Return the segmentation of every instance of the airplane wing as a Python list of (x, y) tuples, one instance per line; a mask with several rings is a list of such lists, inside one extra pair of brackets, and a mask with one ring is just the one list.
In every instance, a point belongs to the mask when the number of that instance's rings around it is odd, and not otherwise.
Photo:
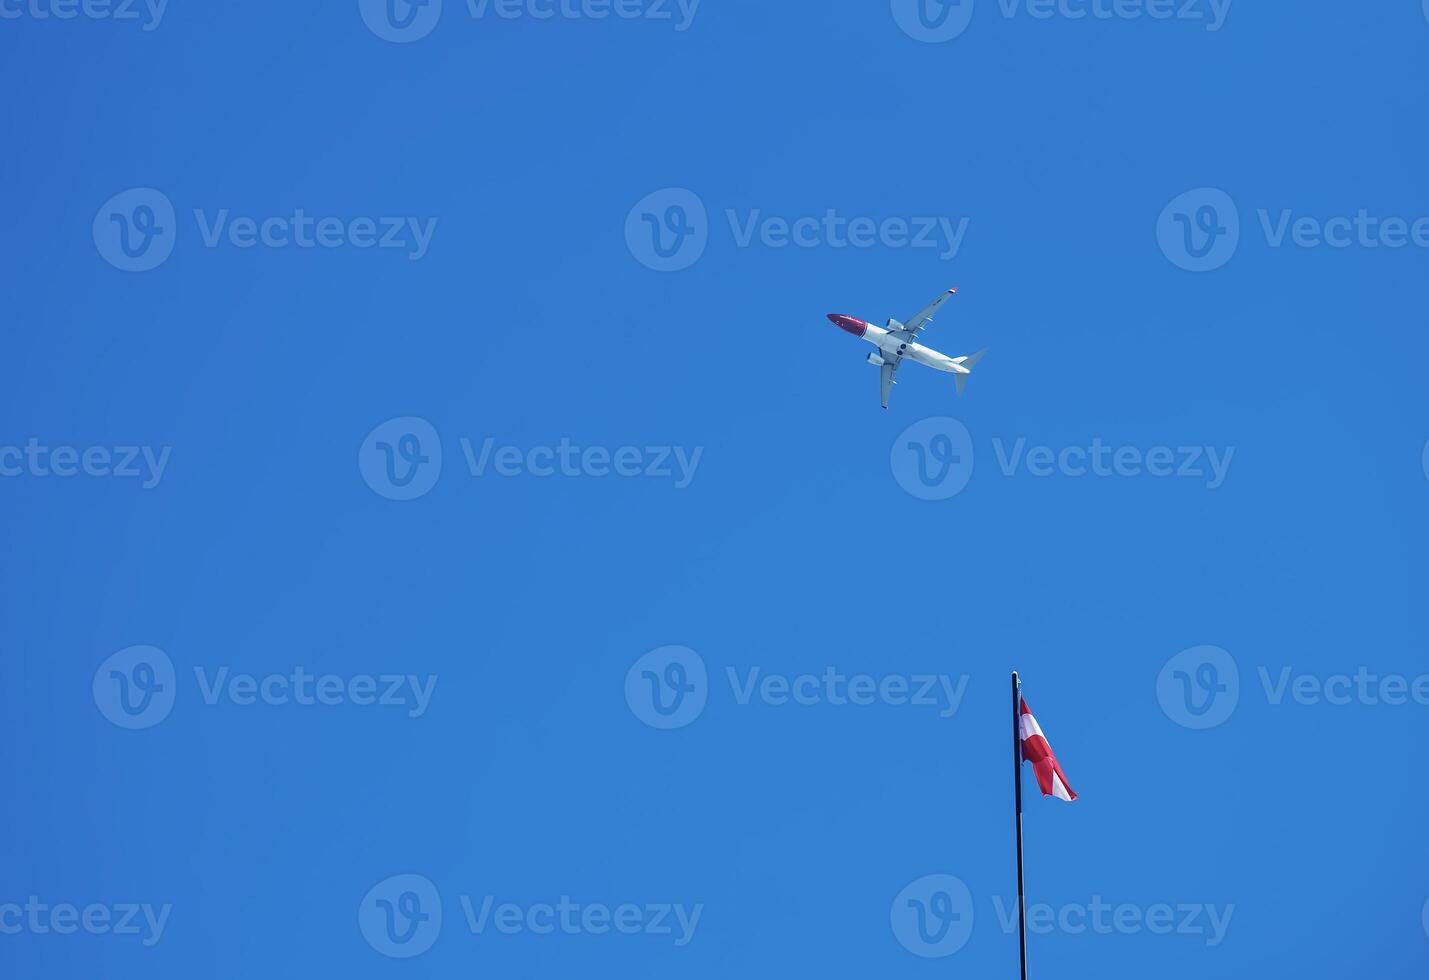
[(931, 321), (933, 316), (948, 299), (957, 292), (955, 287), (942, 294), (934, 300), (903, 325), (914, 336)]
[(880, 368), (880, 396), (881, 404), (884, 409), (888, 409), (891, 388), (895, 383), (895, 376), (898, 366), (899, 360), (890, 358), (883, 363)]

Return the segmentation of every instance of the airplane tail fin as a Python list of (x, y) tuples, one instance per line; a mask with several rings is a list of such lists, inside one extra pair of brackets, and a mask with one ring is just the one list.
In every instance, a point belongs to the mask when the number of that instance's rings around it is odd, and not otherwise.
[[(976, 353), (956, 360), (962, 366), (970, 370), (979, 362), (986, 353), (989, 348), (983, 348)], [(963, 394), (969, 376), (969, 374), (956, 374), (957, 393), (960, 398)]]

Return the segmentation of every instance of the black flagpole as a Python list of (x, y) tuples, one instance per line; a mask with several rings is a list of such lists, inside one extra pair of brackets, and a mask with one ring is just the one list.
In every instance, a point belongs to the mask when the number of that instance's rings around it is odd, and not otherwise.
[(1019, 948), (1022, 980), (1027, 980), (1027, 950), (1025, 912), (1022, 822), (1021, 762), (1021, 727), (1020, 723), (1021, 707), (1019, 675), (1014, 671), (1012, 676), (1014, 773), (1016, 820), (1017, 874), (1019, 925)]

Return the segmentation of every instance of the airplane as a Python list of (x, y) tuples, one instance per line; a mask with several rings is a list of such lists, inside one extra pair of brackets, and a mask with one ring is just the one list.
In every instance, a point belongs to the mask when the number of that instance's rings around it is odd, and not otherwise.
[(828, 314), (828, 319), (842, 329), (875, 345), (879, 351), (868, 354), (867, 363), (880, 367), (880, 395), (882, 407), (888, 409), (890, 392), (899, 366), (905, 357), (938, 370), (955, 374), (958, 396), (962, 395), (970, 371), (986, 353), (987, 347), (971, 355), (950, 357), (915, 342), (917, 336), (946, 301), (958, 291), (953, 287), (934, 300), (905, 324), (889, 318), (886, 329), (844, 314)]

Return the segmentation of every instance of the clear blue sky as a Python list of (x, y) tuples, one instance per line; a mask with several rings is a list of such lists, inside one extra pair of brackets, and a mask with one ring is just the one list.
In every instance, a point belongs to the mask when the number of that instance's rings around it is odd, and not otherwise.
[[(133, 20), (44, 0), (0, 0), (3, 155), (0, 646), (5, 832), (0, 838), (0, 972), (16, 976), (1016, 976), (1016, 938), (1000, 920), (1014, 890), (1008, 673), (1014, 669), (1080, 800), (1043, 800), (1027, 772), (1026, 836), (1035, 977), (1422, 977), (1429, 954), (1420, 747), (1429, 731), (1424, 649), (1429, 227), (1424, 69), (1429, 29), (1421, 4), (974, 3), (958, 8), (795, 2), (484, 4), (388, 10), (375, 2), (132, 5)], [(950, 355), (991, 348), (959, 401), (950, 377), (910, 364), (883, 413), (867, 348), (824, 317), (905, 318), (950, 285), (960, 289), (923, 337)]]

